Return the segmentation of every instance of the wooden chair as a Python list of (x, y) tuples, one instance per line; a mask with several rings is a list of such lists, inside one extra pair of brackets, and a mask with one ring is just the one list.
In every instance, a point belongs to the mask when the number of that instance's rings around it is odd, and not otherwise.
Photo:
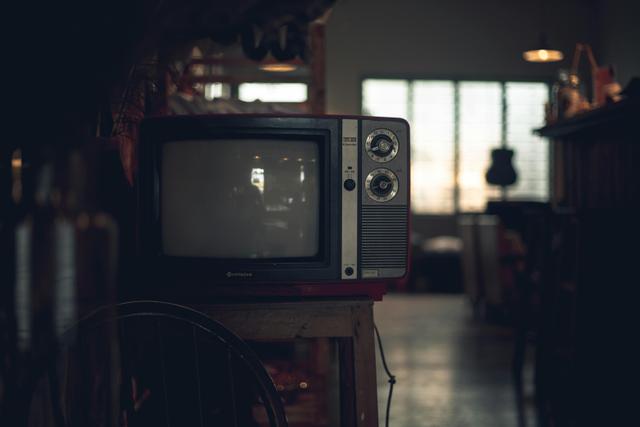
[(263, 365), (250, 347), (218, 322), (195, 310), (170, 303), (145, 301), (124, 303), (112, 307), (105, 307), (91, 314), (64, 335), (46, 376), (36, 390), (32, 408), (50, 420), (35, 425), (74, 426), (127, 426), (150, 425), (187, 426), (250, 426), (267, 425), (275, 427), (287, 426), (282, 401)]

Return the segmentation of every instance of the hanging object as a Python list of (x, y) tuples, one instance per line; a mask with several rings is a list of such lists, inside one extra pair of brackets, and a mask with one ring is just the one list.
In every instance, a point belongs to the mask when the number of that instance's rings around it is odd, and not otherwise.
[(563, 53), (559, 50), (551, 48), (544, 30), (547, 21), (546, 18), (546, 9), (545, 0), (540, 0), (539, 10), (540, 14), (539, 18), (540, 20), (540, 37), (537, 45), (532, 49), (527, 50), (523, 53), (523, 57), (526, 61), (539, 63), (556, 62), (560, 61), (564, 59)]
[(262, 61), (268, 53), (269, 42), (267, 41), (264, 33), (259, 34), (253, 26), (246, 26), (241, 33), (241, 43), (244, 54), (253, 61)]
[(562, 52), (558, 50), (551, 48), (544, 33), (542, 33), (538, 45), (534, 49), (528, 50), (523, 53), (523, 57), (526, 61), (531, 62), (543, 63), (548, 62), (557, 62), (563, 60), (564, 56)]
[(277, 35), (273, 39), (270, 48), (271, 53), (276, 60), (281, 61), (288, 61), (293, 59), (297, 56), (304, 57), (306, 46), (306, 35), (307, 31), (303, 31), (299, 26), (292, 22), (282, 26), (277, 31)]
[(514, 150), (503, 147), (492, 149), (491, 154), (492, 162), (485, 175), (486, 181), (490, 184), (504, 187), (512, 185), (517, 181), (517, 174), (513, 166), (512, 162)]

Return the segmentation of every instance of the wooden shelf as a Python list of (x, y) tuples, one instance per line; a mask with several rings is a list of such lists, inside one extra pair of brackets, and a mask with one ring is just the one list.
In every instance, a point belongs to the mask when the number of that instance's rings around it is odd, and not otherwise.
[(628, 98), (624, 100), (536, 130), (539, 135), (552, 138), (551, 147), (553, 168), (551, 174), (553, 186), (552, 201), (554, 208), (567, 208), (580, 212), (593, 209), (617, 209), (638, 207), (640, 192), (637, 163), (640, 153), (640, 98)]
[(583, 133), (606, 128), (609, 132), (615, 128), (624, 129), (634, 125), (638, 127), (634, 122), (640, 118), (640, 99), (636, 98), (628, 98), (619, 102), (611, 104), (592, 110), (583, 113), (568, 119), (539, 128), (533, 131), (540, 136), (555, 138), (561, 138), (570, 136), (573, 134)]

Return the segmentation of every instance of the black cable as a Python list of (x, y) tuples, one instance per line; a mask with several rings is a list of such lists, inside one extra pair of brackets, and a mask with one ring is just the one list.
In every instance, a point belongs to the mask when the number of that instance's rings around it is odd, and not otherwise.
[(377, 327), (374, 323), (374, 329), (376, 336), (379, 348), (382, 363), (385, 371), (388, 377), (389, 387), (389, 391), (386, 408), (385, 427), (389, 427), (389, 423), (390, 409), (392, 396), (394, 384), (396, 383), (396, 379), (394, 375), (390, 371), (387, 365), (382, 343), (380, 335)]

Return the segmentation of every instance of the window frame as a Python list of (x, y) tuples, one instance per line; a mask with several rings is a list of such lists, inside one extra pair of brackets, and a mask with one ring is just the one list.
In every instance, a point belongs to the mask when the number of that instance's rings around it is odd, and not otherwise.
[[(358, 90), (360, 115), (364, 115), (364, 100), (363, 85), (366, 80), (399, 80), (406, 81), (408, 85), (407, 108), (407, 121), (411, 124), (413, 119), (412, 115), (413, 87), (416, 81), (435, 81), (452, 82), (454, 86), (454, 106), (455, 110), (454, 117), (454, 136), (453, 199), (453, 213), (420, 213), (412, 212), (413, 215), (426, 216), (439, 216), (456, 215), (476, 212), (461, 210), (460, 205), (460, 196), (459, 169), (460, 160), (459, 153), (460, 148), (459, 127), (459, 88), (461, 82), (477, 82), (500, 83), (502, 102), (501, 108), (502, 112), (502, 136), (506, 135), (508, 108), (506, 104), (506, 83), (546, 83), (549, 101), (551, 100), (553, 79), (549, 77), (545, 78), (541, 76), (522, 76), (494, 75), (476, 76), (461, 74), (446, 75), (438, 74), (412, 74), (377, 73), (373, 74), (364, 74), (360, 76)], [(547, 150), (549, 176), (547, 184), (548, 188), (548, 199), (551, 201), (553, 188), (552, 182), (553, 160), (551, 143)], [(501, 146), (505, 146), (504, 141), (501, 141)]]

